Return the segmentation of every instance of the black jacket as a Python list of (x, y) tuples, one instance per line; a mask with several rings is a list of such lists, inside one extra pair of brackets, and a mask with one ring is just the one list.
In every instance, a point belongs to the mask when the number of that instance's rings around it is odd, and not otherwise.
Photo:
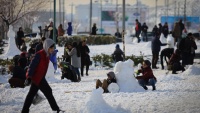
[(152, 40), (151, 47), (152, 51), (157, 52), (159, 52), (161, 48), (161, 46), (165, 46), (167, 44), (162, 44), (158, 37), (154, 37)]
[(123, 61), (123, 52), (120, 48), (116, 48), (113, 54), (113, 58), (115, 62), (122, 61)]
[(16, 78), (17, 78), (25, 80), (26, 78), (25, 74), (25, 70), (23, 69), (19, 66), (15, 66), (13, 69), (13, 76), (11, 77)]

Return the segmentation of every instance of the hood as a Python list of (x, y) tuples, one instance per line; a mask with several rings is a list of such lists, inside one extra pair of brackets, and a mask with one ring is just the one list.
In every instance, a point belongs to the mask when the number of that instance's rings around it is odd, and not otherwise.
[(68, 22), (68, 25), (71, 26), (73, 24), (70, 22)]
[(115, 73), (111, 71), (112, 72), (107, 73), (107, 75), (109, 75), (112, 79), (115, 78)]
[(43, 44), (43, 48), (47, 54), (48, 57), (49, 55), (48, 50), (50, 46), (51, 46), (56, 43), (51, 39), (46, 39)]

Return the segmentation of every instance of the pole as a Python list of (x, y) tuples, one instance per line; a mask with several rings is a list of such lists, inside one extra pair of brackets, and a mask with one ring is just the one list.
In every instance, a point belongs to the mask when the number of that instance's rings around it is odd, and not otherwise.
[(50, 1), (50, 18), (52, 18), (51, 13), (51, 2), (53, 1)]
[(65, 15), (65, 0), (63, 0), (63, 23), (62, 21), (63, 25), (63, 29), (64, 27)]
[(90, 18), (89, 23), (90, 21), (89, 26), (89, 31), (91, 34), (92, 30), (91, 32), (92, 26), (92, 0), (90, 0), (90, 8), (89, 15), (90, 13)]
[(73, 21), (73, 2), (71, 5), (71, 24)]
[(123, 28), (122, 35), (123, 47), (124, 57), (123, 55), (125, 61), (125, 42), (124, 38), (125, 30), (125, 0), (123, 0), (123, 7), (122, 5), (123, 9)]
[(61, 0), (59, 0), (59, 24), (61, 24)]
[[(56, 41), (56, 0), (54, 0), (54, 16), (53, 29), (53, 39), (55, 43)], [(55, 47), (56, 47), (56, 46), (55, 45)]]
[(178, 20), (180, 16), (180, 2), (178, 2)]
[(102, 0), (101, 1), (101, 14), (100, 12), (101, 16), (101, 35), (103, 30), (102, 27)]
[(156, 7), (155, 14), (155, 26), (157, 23), (157, 1), (159, 0), (155, 0)]
[(118, 24), (119, 20), (118, 21), (119, 16), (118, 9), (118, 0), (116, 0), (116, 13), (118, 13), (117, 17), (118, 16), (117, 18), (116, 16), (116, 31), (119, 32), (119, 28)]
[(176, 21), (176, 7), (177, 1), (175, 0), (175, 4), (173, 5), (175, 5), (174, 9), (174, 13), (175, 23)]
[(184, 23), (186, 26), (186, 0), (185, 0), (184, 7)]

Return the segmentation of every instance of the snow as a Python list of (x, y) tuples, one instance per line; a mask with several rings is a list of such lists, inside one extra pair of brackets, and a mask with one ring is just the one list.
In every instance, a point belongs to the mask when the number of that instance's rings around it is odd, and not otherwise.
[[(47, 76), (47, 80), (51, 87), (55, 98), (60, 108), (68, 113), (199, 113), (200, 109), (200, 81), (200, 68), (199, 59), (195, 60), (195, 64), (187, 67), (185, 72), (177, 72), (180, 74), (170, 74), (172, 73), (166, 74), (167, 70), (156, 69), (152, 71), (157, 78), (156, 91), (152, 91), (151, 86), (147, 86), (149, 90), (145, 91), (138, 91), (143, 90), (138, 84), (136, 78), (135, 80), (133, 74), (135, 69), (136, 70), (141, 66), (133, 66), (134, 62), (129, 60), (125, 62), (120, 62), (116, 64), (114, 68), (108, 69), (91, 66), (89, 72), (89, 76), (85, 76), (81, 78), (81, 82), (77, 83), (71, 82), (67, 79), (61, 80), (61, 73), (59, 68), (54, 75), (53, 69), (53, 65), (49, 63), (49, 67)], [(0, 111), (7, 113), (19, 113), (21, 110), (24, 103), (25, 98), (29, 90), (30, 86), (23, 88), (10, 88), (10, 86), (7, 82), (11, 75), (0, 75)], [(103, 90), (100, 88), (95, 90), (95, 84), (97, 79), (103, 80), (103, 79), (107, 78), (106, 73), (114, 70), (118, 83), (120, 91), (116, 93), (103, 93)], [(140, 51), (145, 55), (151, 55), (151, 42), (142, 42), (140, 43), (134, 43), (126, 44), (126, 55), (141, 55)], [(93, 45), (89, 46), (90, 50), (90, 55), (91, 57), (95, 55), (103, 53), (106, 54), (112, 54), (115, 48), (115, 44), (111, 44), (107, 45)], [(29, 108), (31, 113), (53, 113), (47, 100), (46, 99), (37, 105), (33, 105)], [(63, 47), (56, 47), (59, 50), (58, 54), (59, 58), (63, 53)], [(5, 54), (0, 56), (0, 58), (7, 57)], [(197, 41), (198, 50), (199, 52), (200, 45)], [(13, 47), (12, 53), (16, 54)], [(117, 43), (122, 47), (122, 43)], [(167, 47), (165, 45), (162, 49)], [(160, 66), (159, 64), (156, 66)]]
[(162, 43), (167, 43), (167, 41), (163, 34), (163, 32), (160, 37), (161, 44)]
[(7, 35), (9, 38), (8, 44), (8, 48), (4, 56), (4, 58), (11, 58), (16, 55), (21, 53), (21, 52), (17, 47), (15, 41), (15, 32), (13, 30), (13, 26), (11, 25), (9, 26), (9, 30), (7, 34)]

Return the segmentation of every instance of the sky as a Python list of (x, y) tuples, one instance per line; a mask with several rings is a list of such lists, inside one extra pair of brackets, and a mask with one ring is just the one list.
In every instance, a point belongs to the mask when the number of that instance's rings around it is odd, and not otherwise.
[[(67, 11), (67, 12), (71, 12), (71, 6), (69, 6), (73, 3), (75, 6), (81, 4), (89, 4), (90, 2), (90, 0), (65, 0), (65, 7)], [(157, 0), (139, 0), (140, 1), (144, 4), (150, 6), (150, 7), (154, 7), (155, 5), (155, 1)], [(126, 4), (130, 4), (131, 5), (136, 4), (136, 2), (137, 0), (125, 0)], [(164, 5), (165, 1), (166, 0), (158, 0), (158, 5)], [(118, 4), (122, 4), (122, 0), (118, 0)], [(113, 1), (113, 4), (117, 3), (116, 2), (116, 0), (110, 0), (108, 1)], [(57, 10), (59, 5), (59, 0), (57, 0)], [(99, 0), (93, 0), (93, 2), (96, 1), (101, 1)], [(172, 0), (169, 0), (170, 3)], [(106, 0), (102, 0), (104, 1), (105, 1)], [(102, 3), (104, 4), (105, 2)], [(52, 6), (53, 8), (53, 3)]]

